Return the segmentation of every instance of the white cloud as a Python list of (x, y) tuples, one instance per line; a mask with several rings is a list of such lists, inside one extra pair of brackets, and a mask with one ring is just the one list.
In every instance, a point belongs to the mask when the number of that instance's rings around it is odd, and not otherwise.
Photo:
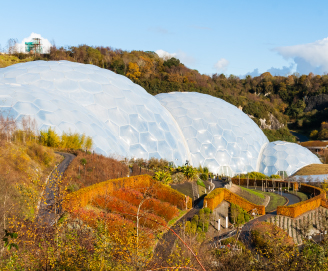
[(154, 52), (161, 58), (165, 60), (167, 60), (173, 57), (176, 57), (176, 53), (170, 53), (165, 51), (161, 49), (157, 50)]
[(321, 74), (328, 71), (328, 38), (324, 38), (324, 39), (316, 41), (312, 43), (290, 46), (278, 47), (273, 50), (277, 52), (286, 59), (293, 59), (297, 66), (297, 72), (305, 74), (306, 73), (312, 72)]
[(180, 60), (181, 62), (182, 63), (186, 65), (191, 65), (195, 63), (195, 59), (191, 56), (187, 55), (185, 52), (181, 51), (180, 50), (175, 53), (170, 53), (165, 51), (161, 49), (157, 50), (154, 52), (161, 58), (165, 60), (167, 60), (173, 57), (174, 57)]
[(227, 59), (223, 58), (221, 58), (221, 60), (220, 58), (214, 66), (215, 69), (219, 72), (224, 72), (226, 71), (229, 64), (229, 61)]
[(21, 43), (17, 43), (15, 49), (17, 52), (21, 52), (24, 53), (25, 51), (25, 42), (31, 42), (33, 38), (40, 38), (42, 43), (43, 53), (49, 53), (50, 51), (50, 47), (53, 45), (47, 40), (49, 39), (42, 38), (40, 34), (32, 33), (31, 34), (28, 38), (23, 39), (23, 40)]

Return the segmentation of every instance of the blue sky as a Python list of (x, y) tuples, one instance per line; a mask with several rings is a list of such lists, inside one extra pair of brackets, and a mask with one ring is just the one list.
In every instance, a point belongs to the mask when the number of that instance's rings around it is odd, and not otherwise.
[(199, 1), (186, 0), (164, 1), (111, 1), (99, 0), (87, 1), (81, 0), (33, 1), (5, 1), (0, 4), (1, 11), (0, 22), (0, 44), (4, 48), (9, 38), (17, 38), (19, 42), (34, 32), (51, 41), (54, 40), (57, 46), (66, 46), (83, 44), (109, 46), (126, 50), (163, 50), (179, 58), (188, 67), (207, 74), (220, 73), (240, 75), (250, 74), (254, 76), (266, 71), (282, 75), (293, 72), (321, 74), (328, 71), (328, 34), (328, 1), (282, 1), (278, 0), (224, 1), (207, 0)]

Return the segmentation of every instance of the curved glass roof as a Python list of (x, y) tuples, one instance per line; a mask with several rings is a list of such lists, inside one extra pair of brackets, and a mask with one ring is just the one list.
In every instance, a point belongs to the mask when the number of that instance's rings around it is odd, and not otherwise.
[(276, 141), (267, 144), (263, 150), (261, 158), (260, 166), (259, 171), (269, 176), (278, 173), (278, 171), (286, 171), (287, 175), (289, 176), (293, 174), (298, 170), (303, 167), (310, 164), (321, 164), (321, 162), (317, 156), (307, 149), (297, 144), (281, 141)]
[[(126, 77), (118, 75), (111, 71), (94, 66), (66, 61), (36, 61), (13, 65), (0, 70), (0, 83), (19, 84), (32, 87), (36, 87), (65, 98), (66, 101), (74, 101), (89, 112), (94, 114), (98, 120), (106, 125), (109, 132), (117, 141), (123, 149), (119, 154), (125, 156), (148, 159), (152, 157), (163, 158), (181, 165), (188, 159), (188, 152), (186, 144), (177, 126), (172, 117), (166, 109), (162, 107), (156, 98), (149, 94), (141, 87), (135, 84)], [(59, 114), (58, 118), (64, 121), (65, 117)]]
[(56, 131), (60, 135), (64, 132), (76, 132), (80, 134), (85, 134), (92, 137), (94, 144), (93, 149), (97, 152), (104, 155), (120, 154), (124, 153), (124, 147), (111, 132), (109, 128), (92, 113), (83, 107), (71, 100), (64, 97), (37, 87), (25, 85), (13, 84), (4, 84), (0, 83), (0, 113), (5, 117), (9, 117), (15, 119), (19, 125), (21, 120), (25, 117), (29, 116), (36, 121), (38, 130), (46, 130), (50, 127)]
[(192, 164), (197, 167), (198, 165), (209, 167), (210, 171), (221, 174), (222, 173), (230, 175), (238, 173), (243, 173), (251, 171), (256, 171), (259, 154), (263, 145), (269, 141), (258, 126), (244, 113), (236, 107), (228, 103), (221, 99), (208, 95), (194, 92), (190, 93), (185, 93), (176, 92), (174, 93), (162, 93), (155, 96), (161, 103), (171, 113), (178, 124), (187, 142), (192, 158)]
[(83, 133), (93, 137), (95, 151), (102, 154), (149, 159), (153, 157), (166, 159), (180, 166), (188, 159), (193, 166), (206, 166), (214, 173), (229, 175), (259, 170), (267, 175), (275, 174), (279, 171), (286, 171), (290, 175), (303, 166), (314, 163), (320, 163), (319, 159), (308, 150), (296, 144), (281, 142), (269, 143), (262, 131), (249, 117), (236, 107), (218, 98), (199, 93), (163, 93), (154, 97), (125, 77), (95, 66), (65, 61), (35, 61), (15, 65), (0, 69), (0, 113), (5, 116), (11, 116), (18, 120), (25, 116), (30, 116), (36, 120), (39, 131), (52, 127), (60, 134), (64, 131)]

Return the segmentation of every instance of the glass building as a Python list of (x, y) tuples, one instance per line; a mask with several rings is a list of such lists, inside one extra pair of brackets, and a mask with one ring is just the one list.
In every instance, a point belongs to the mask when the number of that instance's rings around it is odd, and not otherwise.
[[(24, 116), (30, 116), (35, 119), (39, 130), (45, 130), (52, 126), (59, 134), (70, 131), (82, 133), (93, 138), (95, 151), (102, 154), (123, 157), (148, 159), (152, 157), (165, 159), (177, 165), (183, 165), (187, 160), (194, 166), (205, 166), (215, 173), (231, 176), (252, 171), (260, 171), (268, 175), (275, 174), (279, 171), (285, 171), (291, 174), (297, 169), (306, 165), (320, 162), (318, 158), (306, 149), (296, 144), (281, 142), (269, 143), (262, 131), (249, 117), (236, 107), (218, 98), (198, 93), (166, 93), (153, 96), (127, 78), (96, 66), (64, 61), (35, 61), (10, 66), (0, 70), (0, 113), (5, 116), (11, 116), (19, 121)], [(284, 153), (278, 148), (284, 144)]]

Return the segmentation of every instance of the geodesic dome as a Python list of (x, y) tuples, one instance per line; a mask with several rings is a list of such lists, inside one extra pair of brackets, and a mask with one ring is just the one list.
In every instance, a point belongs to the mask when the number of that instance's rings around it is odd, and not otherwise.
[(243, 173), (257, 170), (258, 159), (262, 146), (269, 141), (259, 127), (244, 113), (236, 107), (218, 98), (212, 96), (194, 92), (190, 93), (162, 93), (155, 96), (167, 110), (171, 113), (178, 124), (187, 142), (192, 159), (192, 165), (198, 167), (199, 165), (208, 167), (212, 172), (231, 176), (238, 173)]
[(92, 137), (94, 144), (93, 149), (100, 154), (107, 155), (124, 152), (124, 147), (110, 131), (110, 129), (89, 111), (76, 103), (52, 92), (32, 86), (15, 84), (0, 84), (0, 114), (5, 117), (13, 118), (19, 124), (23, 117), (29, 116), (36, 121), (38, 130), (46, 130), (50, 127), (56, 131), (60, 135), (64, 132), (76, 132), (80, 134), (85, 134)]
[(263, 150), (260, 165), (259, 171), (269, 176), (274, 174), (278, 174), (279, 171), (285, 171), (287, 174), (289, 176), (293, 174), (298, 170), (303, 167), (310, 164), (321, 164), (321, 162), (317, 156), (307, 149), (297, 144), (281, 141), (276, 141), (267, 144)]
[[(177, 165), (182, 165), (188, 158), (188, 149), (181, 134), (172, 117), (165, 108), (161, 106), (158, 100), (127, 78), (105, 69), (94, 66), (66, 61), (36, 61), (18, 64), (0, 70), (0, 83), (17, 84), (23, 86), (37, 87), (50, 93), (55, 93), (61, 96), (66, 100), (75, 102), (83, 107), (95, 116), (98, 120), (106, 125), (110, 135), (115, 138), (119, 147), (119, 155), (124, 156), (148, 159), (152, 157), (163, 158), (173, 162)], [(57, 117), (60, 121), (65, 121), (65, 115), (61, 114)], [(22, 114), (30, 112), (22, 110)]]

